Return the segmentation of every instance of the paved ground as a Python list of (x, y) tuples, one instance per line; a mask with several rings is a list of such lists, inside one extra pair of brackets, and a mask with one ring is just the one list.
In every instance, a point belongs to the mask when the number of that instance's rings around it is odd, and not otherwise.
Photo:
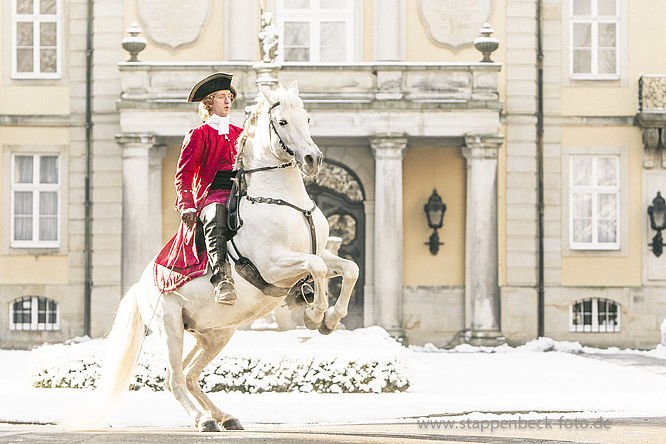
[(288, 427), (265, 425), (250, 425), (246, 431), (213, 433), (200, 433), (188, 428), (163, 429), (159, 428), (130, 428), (83, 432), (68, 432), (57, 426), (0, 424), (0, 443), (103, 443), (108, 444), (131, 443), (209, 443), (213, 441), (240, 442), (251, 444), (268, 442), (277, 444), (298, 443), (429, 443), (433, 442), (452, 443), (568, 443), (572, 442), (637, 444), (662, 443), (666, 441), (666, 418), (631, 418), (607, 420), (600, 428), (595, 429), (591, 420), (581, 420), (558, 423), (559, 414), (553, 414), (549, 429), (542, 423), (542, 429), (525, 427), (519, 430), (519, 424), (513, 423), (511, 427), (498, 428), (492, 431), (490, 422), (482, 432), (480, 422), (474, 428), (474, 422), (452, 421), (445, 431), (442, 424), (439, 429), (434, 423), (427, 429), (415, 423)]
[[(563, 414), (556, 412), (549, 412), (540, 421), (490, 421), (453, 419), (446, 416), (432, 416), (427, 423), (419, 424), (416, 420), (389, 424), (375, 424), (288, 426), (264, 424), (246, 424), (247, 430), (238, 432), (200, 433), (191, 428), (129, 428), (82, 432), (66, 431), (59, 426), (27, 424), (0, 424), (0, 444), (11, 443), (79, 443), (83, 444), (102, 443), (109, 444), (132, 443), (209, 443), (213, 441), (240, 442), (244, 444), (267, 443), (285, 444), (290, 443), (403, 443), (407, 444), (424, 442), (461, 443), (585, 443), (659, 444), (666, 443), (666, 418), (574, 419), (569, 417), (560, 419)], [(621, 365), (635, 367), (666, 376), (666, 360), (631, 354), (586, 354), (581, 356)]]
[(662, 376), (666, 376), (666, 359), (661, 359), (642, 355), (628, 354), (582, 354), (581, 356), (621, 365), (638, 368), (662, 375)]

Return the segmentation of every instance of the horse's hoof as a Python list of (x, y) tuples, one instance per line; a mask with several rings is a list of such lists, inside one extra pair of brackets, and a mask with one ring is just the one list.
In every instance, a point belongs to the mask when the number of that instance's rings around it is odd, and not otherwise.
[(305, 310), (303, 314), (303, 319), (305, 327), (311, 330), (316, 330), (319, 328), (322, 321), (317, 322), (309, 317), (307, 313), (307, 309)]
[(198, 428), (200, 432), (220, 432), (221, 430), (215, 420), (211, 418), (204, 420), (200, 420)]
[(238, 419), (234, 418), (232, 418), (223, 422), (222, 424), (225, 430), (244, 430), (244, 429)]
[(335, 327), (333, 328), (332, 329), (327, 326), (325, 320), (323, 320), (318, 329), (319, 333), (323, 335), (328, 335), (332, 333), (335, 329)]

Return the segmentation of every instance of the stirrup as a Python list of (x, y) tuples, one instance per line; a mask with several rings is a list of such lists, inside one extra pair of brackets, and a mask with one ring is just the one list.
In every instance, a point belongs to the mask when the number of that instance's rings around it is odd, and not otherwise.
[(215, 302), (222, 304), (233, 305), (235, 300), (237, 299), (237, 296), (233, 282), (231, 279), (225, 277), (225, 278), (216, 285), (214, 292)]

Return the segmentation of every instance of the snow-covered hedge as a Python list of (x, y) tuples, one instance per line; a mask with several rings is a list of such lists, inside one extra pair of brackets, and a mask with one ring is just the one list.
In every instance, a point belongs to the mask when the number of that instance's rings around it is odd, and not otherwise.
[[(248, 344), (235, 347), (228, 353), (223, 352), (205, 368), (200, 379), (201, 386), (206, 392), (227, 391), (238, 391), (248, 393), (301, 391), (306, 392), (335, 393), (373, 393), (405, 391), (409, 386), (406, 360), (398, 353), (386, 353), (386, 347), (380, 346), (373, 351), (368, 349), (339, 351), (333, 350), (320, 350), (318, 354), (315, 347), (307, 347), (297, 342), (291, 345), (284, 350), (266, 349)], [(37, 387), (93, 388), (100, 377), (104, 343), (102, 339), (77, 344), (63, 345), (45, 345), (33, 351), (32, 384)], [(144, 348), (135, 369), (135, 378), (131, 388), (136, 389), (146, 387), (156, 391), (164, 390), (166, 371), (165, 361), (154, 345)], [(268, 332), (238, 332), (237, 335), (258, 339), (272, 333)], [(346, 342), (354, 342), (352, 337), (346, 337), (339, 345), (343, 348)], [(375, 330), (370, 336), (380, 334), (379, 341), (386, 343), (387, 339)], [(348, 336), (354, 333), (342, 332)]]

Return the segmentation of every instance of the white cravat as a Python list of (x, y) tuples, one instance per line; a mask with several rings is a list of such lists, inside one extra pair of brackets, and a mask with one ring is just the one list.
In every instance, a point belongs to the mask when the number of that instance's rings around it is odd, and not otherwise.
[(212, 114), (206, 122), (210, 126), (218, 131), (218, 135), (225, 135), (229, 133), (229, 127), (230, 121), (229, 116), (222, 117), (215, 114)]

